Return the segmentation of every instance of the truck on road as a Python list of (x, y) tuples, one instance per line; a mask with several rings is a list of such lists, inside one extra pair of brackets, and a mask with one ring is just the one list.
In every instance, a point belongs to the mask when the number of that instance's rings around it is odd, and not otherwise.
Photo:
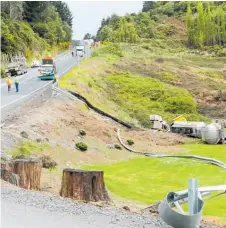
[(41, 79), (42, 80), (54, 80), (55, 78), (55, 74), (57, 73), (56, 68), (56, 66), (54, 62), (52, 57), (44, 57), (42, 60), (42, 64), (40, 70), (39, 69), (40, 73), (40, 76), (37, 77)]
[(85, 51), (85, 47), (83, 46), (77, 46), (76, 49), (76, 56), (78, 56), (82, 58), (84, 55)]
[(27, 73), (26, 59), (23, 54), (17, 54), (17, 55), (10, 57), (8, 57), (6, 65), (5, 71), (8, 76), (14, 76), (21, 75)]

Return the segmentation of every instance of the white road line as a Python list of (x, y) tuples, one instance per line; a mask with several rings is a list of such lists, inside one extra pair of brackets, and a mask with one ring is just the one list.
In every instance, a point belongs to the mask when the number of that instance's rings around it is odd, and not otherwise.
[[(10, 105), (28, 96), (40, 90), (45, 87), (51, 83), (53, 82), (51, 80), (50, 82), (46, 84), (40, 88), (36, 89), (36, 90), (29, 93), (11, 102), (5, 105), (1, 106), (1, 109)], [(75, 65), (71, 66), (66, 70), (62, 72), (60, 77), (63, 75), (73, 67), (75, 67), (73, 66)]]
[(46, 84), (40, 88), (36, 89), (36, 90), (29, 93), (11, 102), (5, 105), (1, 106), (1, 109), (10, 105), (28, 96), (40, 90), (45, 87), (51, 83), (53, 82), (51, 80), (50, 82)]

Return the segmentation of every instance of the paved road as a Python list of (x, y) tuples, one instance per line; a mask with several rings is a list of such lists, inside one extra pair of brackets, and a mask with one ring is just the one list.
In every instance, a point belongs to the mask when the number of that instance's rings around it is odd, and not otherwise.
[(86, 219), (80, 216), (72, 215), (68, 215), (64, 213), (51, 212), (49, 211), (17, 203), (2, 199), (1, 202), (1, 227), (4, 228), (41, 228), (39, 227), (46, 228), (60, 228), (64, 227), (83, 228), (96, 228), (105, 227), (100, 224), (97, 226), (91, 223)]
[[(37, 91), (44, 87), (48, 84), (52, 84), (52, 81), (41, 81), (38, 77), (39, 75), (38, 68), (34, 68), (32, 69), (28, 69), (28, 73), (24, 75), (18, 77), (20, 84), (19, 89), (19, 93), (15, 93), (15, 87), (16, 86), (12, 85), (12, 89), (10, 93), (8, 93), (6, 84), (5, 83), (5, 79), (1, 79), (1, 110), (2, 116), (4, 116), (9, 113), (12, 109), (16, 108), (26, 101), (28, 99), (36, 93), (33, 91)], [(77, 58), (71, 56), (71, 53), (67, 52), (56, 57), (56, 61), (57, 73), (59, 77), (60, 77), (65, 74), (68, 70), (77, 65)]]

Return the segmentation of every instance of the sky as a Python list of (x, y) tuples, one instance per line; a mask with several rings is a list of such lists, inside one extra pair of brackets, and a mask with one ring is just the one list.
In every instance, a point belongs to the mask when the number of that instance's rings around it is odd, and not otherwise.
[(90, 33), (92, 35), (96, 35), (97, 30), (100, 26), (102, 19), (115, 13), (121, 17), (127, 13), (136, 13), (142, 10), (142, 1), (65, 1), (67, 2), (72, 13), (74, 18), (73, 21), (73, 39), (77, 39), (79, 40), (83, 38), (86, 33)]

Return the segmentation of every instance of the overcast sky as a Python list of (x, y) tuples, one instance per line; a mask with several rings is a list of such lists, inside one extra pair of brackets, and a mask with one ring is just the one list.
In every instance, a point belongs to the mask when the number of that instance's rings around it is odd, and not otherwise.
[(72, 13), (74, 18), (73, 23), (73, 39), (83, 39), (84, 36), (87, 32), (93, 34), (91, 35), (96, 35), (96, 33), (101, 23), (101, 20), (114, 13), (121, 16), (126, 14), (127, 13), (135, 13), (141, 11), (142, 7), (142, 1), (75, 1), (65, 1), (67, 2)]

